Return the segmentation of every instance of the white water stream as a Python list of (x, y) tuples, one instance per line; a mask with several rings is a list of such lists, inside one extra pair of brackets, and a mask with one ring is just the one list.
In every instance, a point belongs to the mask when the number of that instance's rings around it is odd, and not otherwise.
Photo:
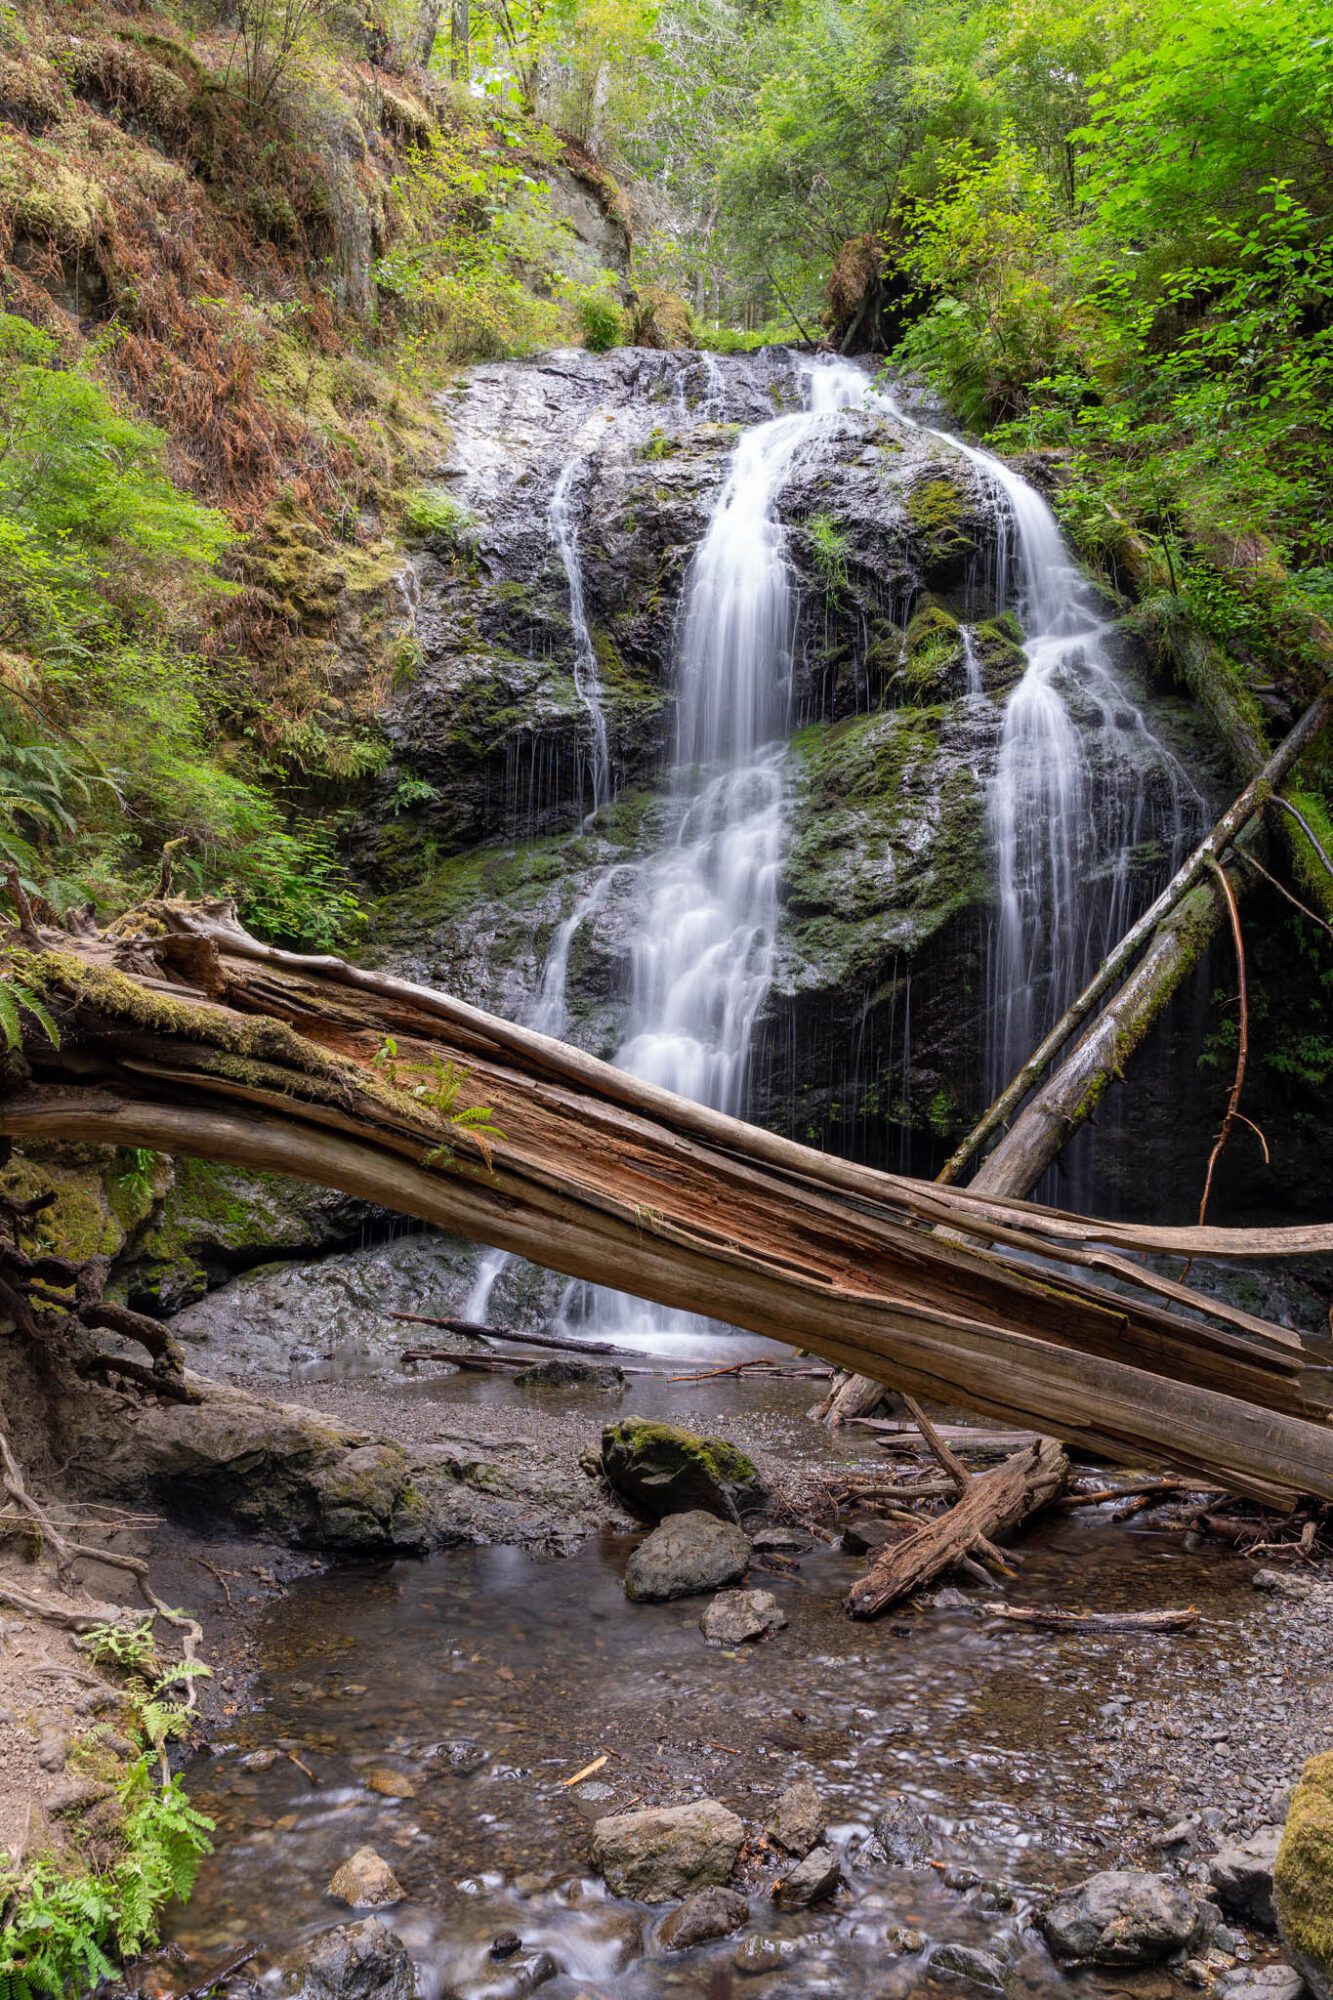
[[(630, 1073), (728, 1113), (744, 1112), (754, 1025), (773, 978), (785, 833), (783, 804), (797, 603), (776, 504), (799, 457), (840, 409), (874, 407), (915, 429), (915, 422), (854, 363), (824, 358), (800, 369), (806, 407), (744, 432), (685, 586), (679, 625), (677, 735), (671, 785), (678, 807), (673, 843), (639, 869), (639, 925), (632, 945), (628, 1024), (617, 1062)], [(1000, 534), (990, 583), (996, 612), (1015, 602), (1025, 636), (1026, 671), (1006, 704), (988, 811), (999, 902), (988, 975), (987, 1081), (1002, 1086), (1129, 921), (1134, 849), (1151, 829), (1172, 869), (1202, 817), (1202, 800), (1127, 694), (1108, 657), (1109, 624), (1065, 547), (1049, 505), (1017, 472), (991, 455), (940, 431), (931, 433), (970, 463), (994, 505)], [(548, 517), (569, 581), (579, 694), (589, 709), (594, 745), (594, 809), (609, 792), (609, 765), (595, 654), (585, 615), (573, 495), (586, 463), (574, 458), (560, 475)], [(698, 1350), (708, 1340), (709, 1322), (591, 1287), (569, 1286), (561, 1314), (572, 1329), (663, 1350)], [(616, 870), (607, 870), (556, 932), (531, 1022), (549, 1034), (564, 1032), (569, 951), (579, 928), (606, 897)], [(463, 1312), (483, 1322), (506, 1256), (487, 1253)], [(982, 694), (981, 671), (971, 630), (965, 629), (969, 693)]]

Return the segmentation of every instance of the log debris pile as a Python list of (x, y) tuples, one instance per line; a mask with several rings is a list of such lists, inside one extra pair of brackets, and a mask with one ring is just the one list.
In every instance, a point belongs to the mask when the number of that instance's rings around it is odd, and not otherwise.
[[(1333, 1497), (1333, 1425), (1298, 1337), (1141, 1268), (1134, 1253), (1278, 1258), (1333, 1250), (1333, 1227), (1256, 1231), (1154, 1229), (1098, 1223), (1029, 1203), (887, 1175), (832, 1158), (646, 1085), (574, 1049), (403, 980), (264, 946), (240, 930), (228, 906), (156, 901), (96, 936), (22, 927), (0, 952), (0, 974), (50, 1015), (23, 1011), (24, 1049), (0, 1075), (0, 1136), (140, 1146), (271, 1170), (343, 1190), (580, 1278), (724, 1320), (932, 1400), (963, 1405), (997, 1423), (1035, 1429), (1104, 1458), (1165, 1465), (1274, 1506)], [(466, 1104), (490, 1107), (499, 1136), (453, 1123), (461, 1069)]]

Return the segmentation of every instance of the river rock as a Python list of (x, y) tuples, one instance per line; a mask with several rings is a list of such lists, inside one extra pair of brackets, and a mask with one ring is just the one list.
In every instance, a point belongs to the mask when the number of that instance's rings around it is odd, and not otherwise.
[(527, 1996), (559, 1976), (560, 1967), (550, 1953), (544, 1950), (522, 1951), (498, 1961), (488, 1954), (487, 1959), (476, 1972), (446, 1987), (443, 2000), (527, 2000)]
[(1248, 1839), (1221, 1849), (1208, 1862), (1209, 1878), (1219, 1901), (1231, 1913), (1269, 1930), (1276, 1929), (1276, 1914), (1273, 1901), (1273, 1877), (1282, 1829), (1277, 1826), (1265, 1826)]
[(758, 1529), (752, 1536), (753, 1547), (757, 1552), (770, 1553), (797, 1554), (808, 1553), (813, 1545), (811, 1537), (800, 1531), (780, 1526), (768, 1526)]
[(1280, 1938), (1289, 1958), (1305, 1979), (1316, 2000), (1333, 2000), (1333, 1751), (1311, 1758), (1302, 1771), (1280, 1843), (1273, 1879), (1275, 1908)]
[(790, 1964), (801, 1955), (802, 1940), (795, 1938), (751, 1935), (735, 1948), (731, 1962), (736, 1972), (743, 1976), (758, 1976), (773, 1973)]
[(991, 1952), (955, 1943), (943, 1943), (930, 1954), (929, 1966), (932, 1973), (943, 1972), (990, 1989), (1004, 1989), (1004, 1968), (1000, 1960)]
[(613, 1893), (651, 1903), (670, 1901), (713, 1885), (725, 1884), (734, 1867), (745, 1831), (741, 1820), (717, 1801), (704, 1800), (672, 1808), (652, 1808), (599, 1819), (592, 1828), (591, 1859)]
[(719, 1591), (700, 1618), (700, 1629), (710, 1644), (728, 1647), (759, 1639), (786, 1626), (788, 1621), (771, 1592), (757, 1589)]
[(645, 1538), (628, 1560), (624, 1585), (627, 1596), (634, 1602), (661, 1602), (718, 1589), (739, 1580), (748, 1566), (751, 1546), (741, 1530), (706, 1512), (696, 1511), (672, 1516)]
[(293, 1968), (298, 1990), (297, 2000), (414, 2000), (415, 1974), (411, 1958), (402, 1940), (372, 1917), (359, 1922), (340, 1925), (321, 1934)]
[(626, 1380), (624, 1372), (618, 1365), (600, 1366), (570, 1358), (553, 1357), (533, 1364), (517, 1372), (512, 1378), (516, 1386), (533, 1387), (584, 1387), (607, 1390), (623, 1387)]
[(910, 1802), (903, 1798), (896, 1798), (873, 1821), (874, 1839), (883, 1859), (896, 1866), (919, 1866), (929, 1859), (931, 1848), (930, 1834), (924, 1819)]
[(416, 1797), (416, 1787), (410, 1778), (389, 1766), (376, 1766), (368, 1774), (364, 1782), (369, 1790), (385, 1798), (396, 1800), (407, 1800)]
[(841, 1878), (840, 1864), (836, 1855), (827, 1846), (815, 1846), (785, 1877), (779, 1880), (773, 1892), (775, 1900), (781, 1908), (803, 1908), (827, 1898), (835, 1891)]
[(797, 1857), (804, 1857), (821, 1840), (827, 1821), (824, 1806), (814, 1783), (808, 1777), (794, 1781), (779, 1797), (766, 1829), (769, 1836), (776, 1844)]
[(664, 1920), (657, 1939), (667, 1950), (682, 1950), (730, 1935), (742, 1927), (748, 1918), (749, 1908), (746, 1898), (737, 1891), (714, 1885), (692, 1896)]
[(751, 1459), (724, 1439), (701, 1436), (676, 1426), (631, 1416), (603, 1430), (601, 1458), (603, 1472), (611, 1486), (631, 1507), (653, 1519), (700, 1510), (730, 1522), (738, 1523), (741, 1510), (762, 1505), (768, 1494)]
[(1062, 1960), (1089, 1960), (1103, 1964), (1136, 1965), (1153, 1963), (1190, 1946), (1202, 1932), (1202, 1916), (1197, 1900), (1184, 1886), (1164, 1877), (1139, 1870), (1104, 1871), (1059, 1897), (1038, 1914), (1037, 1922), (1054, 1956)]
[(329, 1896), (352, 1907), (370, 1909), (387, 1907), (403, 1900), (404, 1892), (386, 1861), (368, 1844), (356, 1851), (335, 1873), (328, 1887)]
[(1215, 1989), (1218, 2000), (1301, 2000), (1307, 1989), (1303, 1975), (1284, 1961), (1276, 1961), (1260, 1967), (1239, 1967), (1222, 1977)]

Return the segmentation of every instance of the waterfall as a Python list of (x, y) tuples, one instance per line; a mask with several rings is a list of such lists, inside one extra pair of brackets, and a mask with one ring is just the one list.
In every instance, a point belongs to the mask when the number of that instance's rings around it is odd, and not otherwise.
[(558, 478), (548, 510), (548, 526), (567, 579), (574, 646), (573, 676), (577, 693), (588, 715), (592, 749), (591, 772), (593, 818), (610, 797), (609, 739), (596, 653), (586, 615), (582, 568), (577, 541), (579, 517), (574, 501), (575, 489), (587, 471), (587, 460), (575, 456), (568, 461)]

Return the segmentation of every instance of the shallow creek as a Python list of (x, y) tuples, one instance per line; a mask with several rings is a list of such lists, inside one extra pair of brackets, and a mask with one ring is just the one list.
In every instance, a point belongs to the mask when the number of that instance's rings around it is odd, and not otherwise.
[[(1180, 1796), (1149, 1743), (1170, 1713), (1168, 1763), (1210, 1754), (1210, 1728), (1262, 1668), (1262, 1632), (1247, 1565), (1211, 1547), (1188, 1554), (1179, 1535), (1066, 1514), (1029, 1534), (1011, 1601), (1135, 1609), (1196, 1603), (1204, 1622), (1183, 1637), (1049, 1635), (969, 1611), (932, 1608), (857, 1627), (838, 1603), (861, 1563), (829, 1547), (801, 1554), (792, 1573), (751, 1576), (775, 1592), (790, 1622), (775, 1638), (732, 1654), (708, 1648), (697, 1627), (704, 1600), (635, 1607), (620, 1586), (631, 1537), (606, 1536), (560, 1562), (502, 1548), (333, 1570), (299, 1583), (262, 1620), (256, 1703), (185, 1773), (191, 1794), (219, 1820), (218, 1848), (173, 1934), (209, 1963), (248, 1936), (268, 1966), (341, 1915), (324, 1893), (335, 1867), (364, 1842), (389, 1859), (408, 1896), (387, 1918), (415, 1955), (423, 1997), (517, 1994), (514, 1967), (488, 1960), (491, 1939), (510, 1929), (561, 1968), (543, 1994), (641, 2000), (669, 1993), (873, 1994), (896, 2000), (933, 1977), (928, 1949), (945, 1941), (983, 1947), (1008, 1962), (1010, 1993), (1085, 1987), (1163, 1993), (1166, 1976), (1059, 1975), (1023, 1921), (1038, 1889), (1114, 1865), (1129, 1846), (1156, 1867), (1148, 1842)], [(587, 1870), (588, 1828), (595, 1817), (635, 1806), (717, 1796), (760, 1834), (774, 1798), (797, 1775), (811, 1775), (824, 1796), (846, 1883), (831, 1906), (779, 1915), (768, 1899), (776, 1857), (758, 1852), (741, 1869), (753, 1900), (750, 1931), (785, 1947), (753, 1978), (734, 1963), (738, 1939), (673, 1956), (653, 1949), (660, 1912), (611, 1899)], [(925, 1819), (933, 1867), (889, 1867), (873, 1849), (870, 1822), (900, 1795)], [(284, 1755), (261, 1770), (241, 1762), (255, 1748), (294, 1752), (317, 1782)], [(414, 1794), (387, 1799), (365, 1782), (388, 1769)], [(898, 1926), (923, 1933), (927, 1949), (900, 1955), (890, 1935)], [(577, 1788), (562, 1782), (603, 1754), (607, 1763)]]

